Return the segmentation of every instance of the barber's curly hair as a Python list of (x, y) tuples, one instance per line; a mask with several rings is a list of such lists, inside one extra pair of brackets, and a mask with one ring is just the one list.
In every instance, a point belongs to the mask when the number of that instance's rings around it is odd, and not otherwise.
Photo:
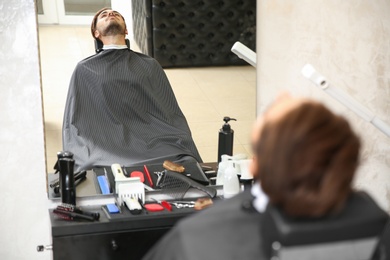
[(337, 210), (341, 208), (352, 190), (351, 183), (359, 161), (360, 140), (352, 130), (348, 122), (342, 117), (334, 114), (323, 105), (313, 101), (305, 101), (304, 103), (288, 112), (280, 119), (266, 122), (262, 128), (260, 138), (255, 148), (259, 172), (258, 176), (264, 191), (269, 197), (272, 204), (280, 206), (288, 215), (298, 217), (318, 217)]
[[(94, 33), (96, 30), (96, 26), (98, 18), (98, 17), (103, 11), (108, 10), (112, 10), (112, 8), (106, 7), (105, 7), (101, 9), (95, 14), (91, 23), (91, 33), (94, 39), (95, 38), (96, 40)], [(121, 14), (122, 19), (125, 21), (125, 19)], [(126, 26), (126, 23), (125, 24)]]

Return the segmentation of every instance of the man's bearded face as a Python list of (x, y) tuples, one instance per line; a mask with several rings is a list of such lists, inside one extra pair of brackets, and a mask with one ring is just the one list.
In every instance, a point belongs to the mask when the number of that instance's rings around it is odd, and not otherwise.
[(121, 34), (121, 35), (125, 35), (125, 29), (123, 25), (118, 23), (119, 22), (112, 20), (104, 29), (103, 27), (101, 32), (102, 36), (111, 36)]
[(101, 13), (98, 17), (96, 27), (99, 32), (102, 36), (108, 36), (121, 35), (125, 35), (126, 33), (126, 26), (122, 16), (117, 12), (112, 10), (106, 10)]

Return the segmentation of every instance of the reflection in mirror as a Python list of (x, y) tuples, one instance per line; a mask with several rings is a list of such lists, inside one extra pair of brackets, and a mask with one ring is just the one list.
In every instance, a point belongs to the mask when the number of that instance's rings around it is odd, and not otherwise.
[[(180, 106), (189, 124), (195, 142), (204, 162), (217, 162), (218, 132), (222, 125), (224, 116), (234, 117), (238, 120), (230, 123), (234, 132), (234, 143), (233, 154), (241, 153), (251, 156), (250, 143), (250, 132), (255, 119), (256, 71), (251, 65), (247, 66), (208, 67), (194, 68), (175, 68), (165, 69)], [(77, 62), (95, 53), (93, 39), (88, 26), (39, 25), (39, 37), (41, 61), (44, 109), (47, 168), (50, 173), (54, 172), (53, 167), (57, 159), (56, 156), (57, 152), (62, 150), (62, 122), (65, 102), (70, 79)], [(130, 38), (131, 50), (136, 51), (140, 50)]]

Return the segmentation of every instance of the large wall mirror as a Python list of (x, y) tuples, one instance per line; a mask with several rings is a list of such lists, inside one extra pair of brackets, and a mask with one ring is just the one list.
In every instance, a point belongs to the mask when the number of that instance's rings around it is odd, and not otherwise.
[[(180, 106), (188, 121), (196, 144), (204, 162), (213, 162), (217, 161), (218, 132), (222, 125), (224, 116), (234, 117), (238, 120), (230, 123), (235, 132), (234, 139), (234, 154), (242, 153), (251, 156), (250, 143), (250, 132), (256, 115), (256, 69), (249, 65), (247, 66), (207, 67), (175, 68), (165, 69)], [(62, 150), (62, 124), (64, 108), (70, 79), (77, 62), (95, 53), (93, 40), (88, 22), (87, 24), (55, 24), (39, 23), (39, 38), (43, 92), (47, 168), (49, 173), (54, 172), (53, 167), (56, 161), (56, 153)], [(132, 50), (139, 51), (138, 47), (129, 34)], [(131, 17), (131, 13), (118, 9), (125, 17)], [(127, 21), (129, 31), (131, 31), (131, 21)], [(101, 8), (95, 6), (92, 10), (94, 12)]]

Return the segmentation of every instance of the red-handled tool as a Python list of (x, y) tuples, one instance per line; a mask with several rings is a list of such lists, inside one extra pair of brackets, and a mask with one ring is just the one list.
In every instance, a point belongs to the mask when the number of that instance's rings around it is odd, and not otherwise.
[(132, 173), (131, 171), (130, 177), (139, 177), (141, 182), (144, 183), (144, 174), (142, 172), (138, 171), (133, 171)]
[(148, 169), (146, 165), (144, 165), (144, 170), (146, 175), (151, 187), (153, 187), (153, 184), (151, 176)]
[(172, 205), (166, 201), (161, 201), (160, 203), (163, 207), (169, 211), (172, 211)]
[(153, 200), (160, 204), (161, 206), (169, 211), (172, 211), (172, 206), (169, 202), (165, 201), (166, 200), (160, 201), (155, 199), (151, 199)]
[(151, 203), (153, 204), (146, 204), (144, 205), (145, 209), (151, 212), (163, 211), (164, 209), (165, 208), (161, 205), (156, 203)]

